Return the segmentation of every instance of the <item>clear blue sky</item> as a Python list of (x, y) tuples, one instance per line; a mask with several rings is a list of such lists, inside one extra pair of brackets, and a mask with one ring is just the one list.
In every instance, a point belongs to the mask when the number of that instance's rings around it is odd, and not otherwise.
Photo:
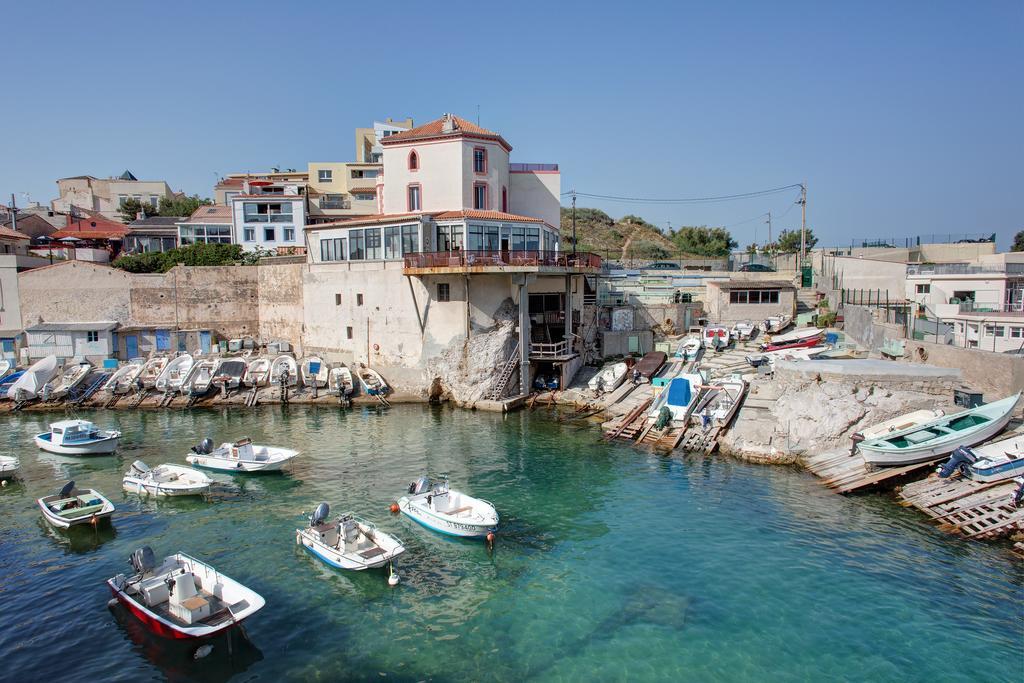
[[(0, 198), (21, 191), (44, 203), (56, 194), (55, 178), (77, 174), (112, 175), (129, 167), (140, 179), (162, 178), (191, 194), (211, 195), (216, 173), (303, 166), (310, 160), (351, 160), (354, 128), (390, 116), (429, 120), (448, 110), (473, 119), (480, 104), (482, 125), (499, 131), (514, 145), (513, 161), (561, 163), (563, 190), (642, 197), (714, 196), (808, 181), (808, 222), (827, 243), (848, 243), (850, 238), (958, 232), (998, 232), (1001, 247), (1024, 225), (1024, 4), (1018, 0), (983, 2), (873, 3), (767, 2), (561, 3), (537, 3), (207, 3), (10, 3), (0, 44), (6, 90), (1, 116)], [(659, 225), (727, 224), (742, 245), (765, 236), (761, 219), (735, 225), (770, 210), (779, 216), (792, 205), (789, 196), (698, 206), (631, 205), (583, 200), (616, 216), (634, 212)], [(775, 223), (776, 230), (799, 225), (796, 207)]]

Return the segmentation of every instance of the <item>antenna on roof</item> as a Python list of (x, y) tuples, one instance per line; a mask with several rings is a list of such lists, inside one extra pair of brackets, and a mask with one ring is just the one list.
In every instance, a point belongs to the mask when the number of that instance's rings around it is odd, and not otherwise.
[(480, 106), (481, 105), (477, 104), (477, 125), (480, 126)]

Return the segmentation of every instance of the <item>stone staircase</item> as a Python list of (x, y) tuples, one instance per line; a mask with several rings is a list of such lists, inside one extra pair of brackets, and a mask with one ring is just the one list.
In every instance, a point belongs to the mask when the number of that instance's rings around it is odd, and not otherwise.
[(812, 312), (816, 309), (817, 299), (817, 290), (810, 288), (802, 288), (797, 290), (796, 295), (796, 309), (797, 315), (805, 313)]

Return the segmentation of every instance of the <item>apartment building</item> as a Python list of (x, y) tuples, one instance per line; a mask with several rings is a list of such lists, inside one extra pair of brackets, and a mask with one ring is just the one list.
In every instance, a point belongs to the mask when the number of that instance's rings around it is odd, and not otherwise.
[(230, 244), (235, 242), (233, 226), (233, 215), (232, 206), (214, 205), (212, 206), (200, 206), (191, 216), (176, 223), (178, 244), (185, 246), (198, 243), (209, 243)]
[(306, 224), (306, 187), (296, 175), (296, 179), (246, 179), (243, 183), (241, 193), (231, 198), (233, 238), (245, 251), (266, 250), (280, 254), (300, 252), (304, 250), (302, 231)]
[(182, 194), (173, 191), (165, 180), (139, 180), (130, 171), (126, 170), (116, 178), (102, 178), (86, 175), (57, 179), (59, 197), (51, 202), (51, 209), (56, 212), (71, 214), (74, 208), (96, 212), (111, 220), (120, 220), (119, 209), (129, 199), (134, 199), (144, 204), (148, 204), (154, 209), (158, 208), (161, 197), (171, 199)]
[(357, 163), (365, 163), (378, 164), (382, 162), (383, 152), (381, 141), (390, 136), (414, 128), (413, 118), (397, 121), (388, 117), (384, 122), (374, 122), (371, 128), (355, 128), (355, 159)]

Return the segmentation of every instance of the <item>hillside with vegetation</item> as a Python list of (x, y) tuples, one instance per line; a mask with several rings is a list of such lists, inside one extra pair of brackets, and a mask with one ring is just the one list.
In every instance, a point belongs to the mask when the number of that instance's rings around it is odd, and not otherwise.
[[(617, 220), (598, 209), (576, 207), (576, 222), (577, 250), (590, 251), (610, 259), (643, 259), (652, 260), (674, 258), (700, 258), (726, 256), (737, 246), (728, 231), (719, 227), (695, 226), (684, 226), (667, 234), (656, 226), (636, 215), (627, 215)], [(572, 209), (562, 207), (561, 212), (561, 234), (563, 250), (570, 250), (572, 246)]]

